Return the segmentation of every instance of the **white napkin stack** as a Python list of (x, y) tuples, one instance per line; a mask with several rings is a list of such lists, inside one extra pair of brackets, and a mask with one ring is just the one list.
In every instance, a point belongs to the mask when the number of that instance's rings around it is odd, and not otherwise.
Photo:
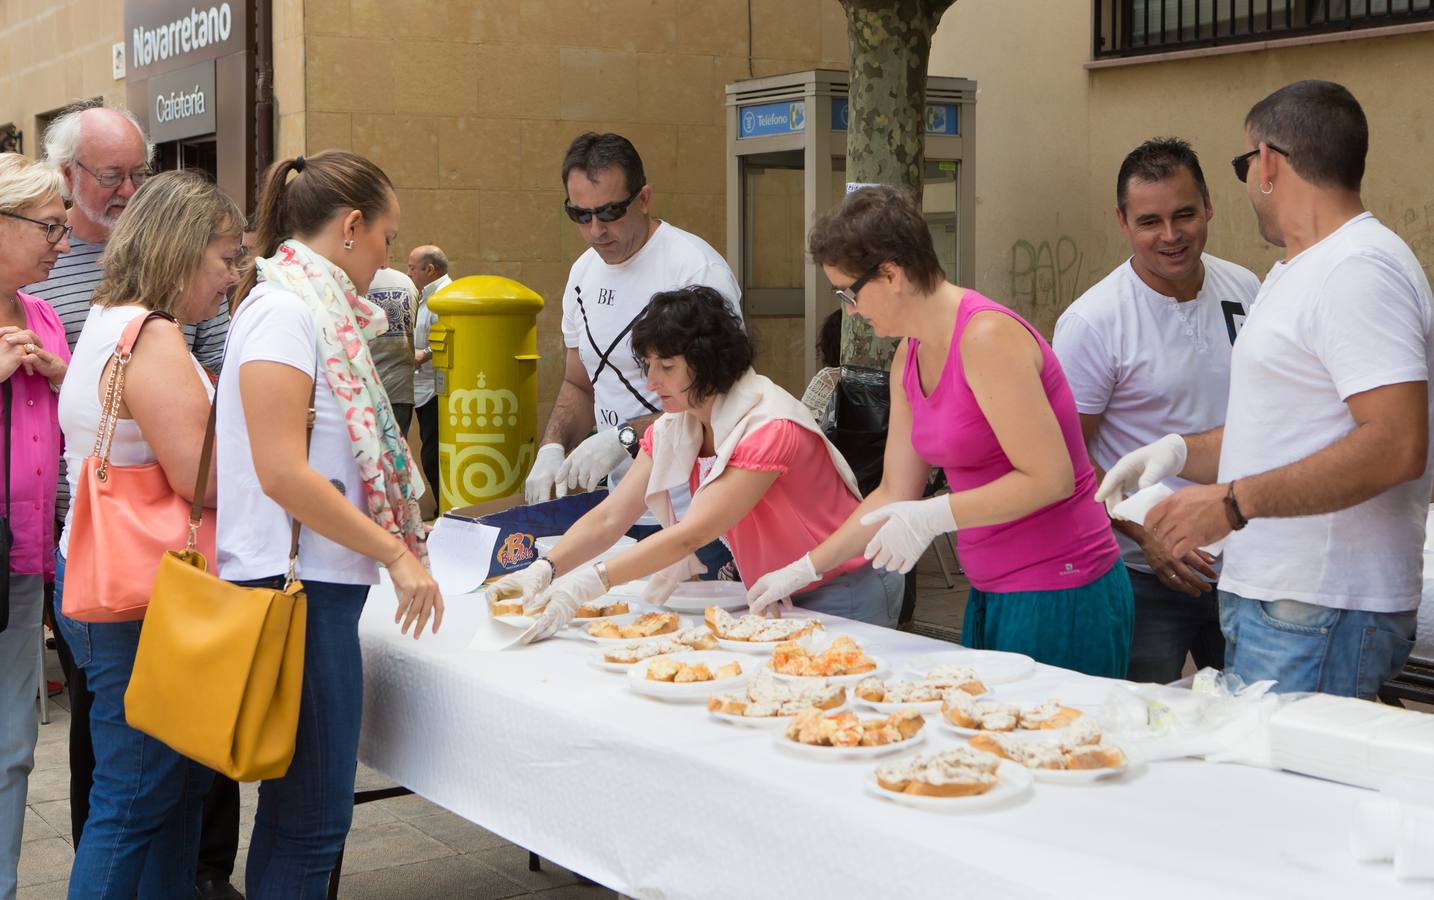
[(1285, 704), (1272, 717), (1269, 725), (1271, 764), (1279, 768), (1366, 788), (1380, 788), (1396, 778), (1426, 779), (1434, 770), (1434, 716), (1356, 699), (1323, 695), (1312, 695)]

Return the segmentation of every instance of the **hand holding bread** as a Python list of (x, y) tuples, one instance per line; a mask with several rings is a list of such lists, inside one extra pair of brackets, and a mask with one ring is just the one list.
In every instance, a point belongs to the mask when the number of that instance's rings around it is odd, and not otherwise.
[(538, 619), (520, 638), (523, 643), (530, 643), (550, 636), (573, 619), (579, 606), (604, 595), (607, 589), (595, 566), (584, 566), (553, 581), (536, 599), (535, 605), (543, 610)]

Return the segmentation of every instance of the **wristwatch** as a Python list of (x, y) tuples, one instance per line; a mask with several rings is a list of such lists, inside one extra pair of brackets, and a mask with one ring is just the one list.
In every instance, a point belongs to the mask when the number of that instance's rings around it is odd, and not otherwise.
[(635, 459), (638, 454), (640, 447), (638, 436), (634, 427), (629, 422), (624, 422), (617, 427), (617, 434), (619, 442), (628, 453), (631, 458)]

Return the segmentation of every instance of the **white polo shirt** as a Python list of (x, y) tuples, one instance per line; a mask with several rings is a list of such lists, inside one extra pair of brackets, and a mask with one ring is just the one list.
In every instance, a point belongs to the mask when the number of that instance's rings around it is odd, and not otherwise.
[[(1369, 213), (1363, 213), (1288, 262), (1279, 262), (1269, 271), (1233, 353), (1230, 398), (1219, 469), (1220, 482), (1265, 472), (1307, 458), (1344, 437), (1356, 427), (1346, 402), (1350, 396), (1386, 385), (1427, 381), (1434, 362), (1434, 298), (1422, 267), (1408, 245)], [(1421, 594), (1422, 548), (1434, 466), (1427, 462), (1423, 475), (1352, 507), (1328, 514), (1290, 518), (1258, 518), (1228, 540), (1220, 588), (1252, 600), (1292, 599), (1328, 607), (1395, 613), (1417, 608)], [(1431, 393), (1430, 421), (1434, 423), (1434, 397)]]
[[(1083, 294), (1059, 317), (1052, 342), (1081, 414), (1103, 416), (1090, 448), (1095, 464), (1107, 471), (1124, 455), (1171, 433), (1194, 434), (1218, 427), (1225, 422), (1232, 345), (1260, 285), (1257, 276), (1241, 266), (1204, 253), (1204, 281), (1197, 298), (1182, 302), (1155, 291), (1140, 278), (1128, 260)], [(1135, 541), (1116, 531), (1126, 566), (1148, 573), (1152, 571)], [(1177, 476), (1165, 483), (1174, 490), (1190, 484)]]

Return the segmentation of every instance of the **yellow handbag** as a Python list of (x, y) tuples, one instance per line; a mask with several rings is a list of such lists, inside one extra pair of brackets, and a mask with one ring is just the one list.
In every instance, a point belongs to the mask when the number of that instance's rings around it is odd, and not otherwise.
[[(191, 514), (188, 544), (182, 552), (167, 551), (161, 559), (124, 703), (128, 725), (159, 740), (177, 752), (235, 780), (247, 782), (281, 777), (286, 773), (294, 753), (302, 686), (306, 624), (306, 597), (295, 575), (300, 525), (292, 522), (289, 567), (284, 589), (244, 588), (210, 575), (205, 557), (195, 548), (214, 440), (215, 414), (211, 408)], [(308, 426), (311, 437), (314, 416), (311, 397)]]

